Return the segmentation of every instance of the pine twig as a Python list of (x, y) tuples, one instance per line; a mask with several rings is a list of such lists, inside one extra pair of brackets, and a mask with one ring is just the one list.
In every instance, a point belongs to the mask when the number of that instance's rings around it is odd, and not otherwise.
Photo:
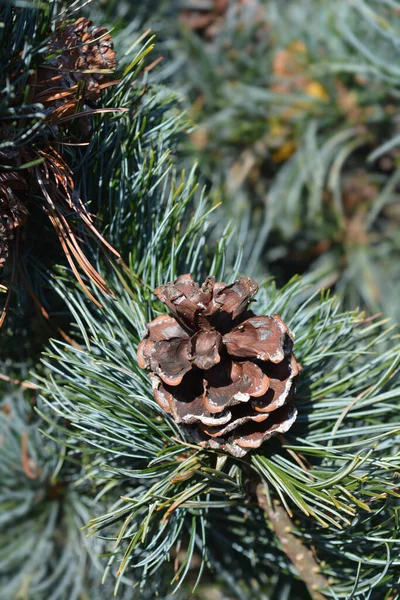
[(279, 539), (283, 550), (289, 558), (299, 573), (303, 581), (306, 585), (313, 600), (325, 600), (326, 596), (319, 590), (329, 588), (328, 582), (320, 572), (320, 568), (313, 555), (311, 550), (304, 545), (299, 538), (292, 533), (293, 528), (293, 524), (286, 510), (277, 501), (272, 501), (272, 507), (268, 503), (264, 487), (261, 482), (257, 487), (256, 491), (258, 503), (260, 507), (269, 517), (272, 528)]

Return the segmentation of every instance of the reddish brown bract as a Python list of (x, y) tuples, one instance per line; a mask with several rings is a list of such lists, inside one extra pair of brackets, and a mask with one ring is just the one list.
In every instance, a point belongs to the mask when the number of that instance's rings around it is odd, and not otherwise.
[(155, 397), (158, 404), (178, 422), (186, 426), (200, 445), (228, 452), (238, 457), (245, 455), (250, 448), (257, 448), (273, 435), (287, 431), (295, 420), (297, 412), (292, 400), (295, 389), (295, 379), (300, 369), (292, 352), (293, 335), (278, 315), (256, 316), (247, 308), (258, 287), (252, 278), (240, 278), (229, 285), (209, 277), (200, 288), (189, 273), (180, 277), (176, 281), (157, 288), (154, 293), (169, 309), (172, 314), (159, 316), (147, 325), (147, 331), (138, 348), (138, 360), (140, 368), (149, 368)]

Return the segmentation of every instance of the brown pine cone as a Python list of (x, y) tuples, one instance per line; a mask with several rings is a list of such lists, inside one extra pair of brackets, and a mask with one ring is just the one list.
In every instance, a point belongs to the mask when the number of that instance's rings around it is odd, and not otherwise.
[(24, 224), (28, 215), (28, 211), (24, 205), (17, 197), (14, 192), (26, 188), (26, 183), (22, 175), (17, 172), (10, 171), (0, 173), (0, 268), (3, 267), (8, 255), (9, 245), (14, 235), (14, 230)]
[(155, 397), (158, 404), (178, 422), (188, 427), (200, 446), (223, 450), (240, 458), (253, 448), (257, 448), (273, 435), (287, 431), (296, 419), (297, 411), (292, 401), (295, 390), (295, 379), (300, 369), (292, 352), (293, 335), (278, 315), (256, 316), (247, 306), (259, 288), (252, 278), (239, 278), (230, 286), (209, 276), (200, 288), (189, 273), (179, 277), (176, 281), (157, 288), (154, 293), (171, 311), (172, 315), (161, 315), (148, 324), (146, 333), (138, 348), (138, 360), (140, 368), (149, 368)]
[(57, 58), (57, 66), (60, 70), (65, 71), (65, 77), (70, 76), (76, 82), (85, 79), (89, 80), (89, 86), (94, 86), (106, 76), (103, 70), (116, 70), (116, 54), (111, 37), (105, 27), (99, 26), (91, 28), (92, 24), (91, 20), (81, 17), (74, 23), (63, 28), (61, 23), (52, 44), (52, 50), (61, 51)]
[(94, 101), (98, 99), (102, 88), (105, 84), (101, 83), (108, 77), (108, 71), (114, 71), (117, 65), (116, 56), (112, 39), (106, 28), (101, 26), (91, 27), (92, 21), (82, 17), (70, 25), (59, 23), (55, 34), (49, 46), (49, 57), (46, 62), (39, 66), (34, 87), (34, 101), (42, 103), (48, 113), (52, 113), (53, 121), (71, 114), (75, 111), (78, 99)]

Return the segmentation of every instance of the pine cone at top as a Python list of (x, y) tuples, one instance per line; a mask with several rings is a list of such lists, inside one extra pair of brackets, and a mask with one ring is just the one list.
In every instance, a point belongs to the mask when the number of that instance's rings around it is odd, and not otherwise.
[(52, 44), (52, 49), (61, 51), (56, 59), (58, 68), (66, 71), (65, 76), (71, 76), (76, 82), (87, 78), (92, 86), (105, 77), (104, 70), (116, 70), (116, 54), (111, 37), (106, 27), (102, 26), (92, 27), (92, 20), (81, 17), (71, 25), (62, 28), (63, 23), (58, 24), (57, 32)]
[(18, 172), (9, 171), (0, 173), (0, 268), (3, 267), (8, 255), (9, 245), (14, 236), (15, 229), (23, 225), (28, 215), (28, 211), (24, 204), (19, 200), (15, 192), (26, 188), (26, 183), (24, 177)]
[(253, 278), (239, 278), (230, 286), (209, 276), (200, 288), (189, 273), (181, 276), (174, 282), (158, 287), (154, 294), (170, 309), (171, 315), (161, 315), (147, 325), (147, 331), (138, 348), (138, 360), (140, 368), (149, 368), (155, 398), (160, 407), (172, 415), (176, 422), (183, 424), (201, 446), (226, 451), (237, 457), (244, 456), (251, 448), (257, 448), (272, 436), (287, 431), (296, 419), (297, 411), (292, 400), (295, 390), (295, 380), (300, 368), (292, 352), (293, 335), (278, 315), (257, 316), (247, 307), (259, 288)]
[(75, 110), (77, 101), (82, 97), (86, 100), (95, 101), (99, 97), (101, 89), (107, 85), (103, 81), (107, 78), (108, 72), (114, 71), (117, 65), (116, 56), (112, 39), (106, 28), (102, 26), (92, 27), (92, 21), (82, 17), (69, 26), (62, 22), (58, 23), (56, 32), (49, 45), (49, 55), (57, 55), (48, 58), (45, 63), (39, 66), (34, 87), (34, 101), (43, 103), (46, 111), (53, 114), (53, 121), (62, 116), (71, 114)]

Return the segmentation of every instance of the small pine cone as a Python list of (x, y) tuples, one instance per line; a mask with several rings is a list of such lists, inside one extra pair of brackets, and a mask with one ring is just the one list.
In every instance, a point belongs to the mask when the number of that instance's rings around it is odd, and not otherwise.
[(15, 228), (22, 226), (25, 222), (28, 215), (28, 211), (22, 202), (18, 198), (15, 192), (26, 188), (26, 183), (21, 173), (9, 171), (0, 173), (0, 268), (3, 267), (8, 255), (9, 245), (14, 235)]
[[(92, 21), (82, 17), (70, 25), (66, 25), (62, 22), (58, 24), (56, 32), (49, 46), (49, 57), (46, 62), (39, 66), (34, 87), (34, 101), (43, 103), (47, 112), (52, 115), (54, 121), (75, 111), (77, 101), (82, 94), (85, 100), (94, 101), (99, 98), (102, 87), (102, 83), (108, 76), (107, 71), (114, 71), (117, 65), (116, 56), (112, 39), (105, 27), (91, 27)], [(83, 82), (84, 86), (78, 88), (78, 84)]]
[(146, 333), (138, 348), (138, 360), (140, 368), (149, 368), (155, 397), (158, 404), (178, 422), (186, 426), (200, 445), (228, 452), (238, 457), (244, 456), (250, 449), (257, 448), (273, 435), (287, 431), (296, 419), (297, 411), (292, 401), (299, 366), (292, 352), (293, 335), (278, 315), (258, 316), (248, 309), (248, 304), (259, 288), (252, 278), (241, 278), (229, 285), (209, 277), (200, 288), (194, 281), (191, 274), (180, 276), (175, 282), (157, 288), (154, 293), (171, 311), (171, 315), (161, 315), (148, 324)]
[[(105, 27), (99, 26), (91, 28), (92, 21), (81, 16), (74, 24), (62, 28), (62, 24), (58, 24), (58, 30), (52, 44), (52, 50), (62, 51), (57, 58), (57, 67), (61, 70), (66, 70), (65, 77), (71, 77), (74, 83), (84, 79), (88, 80), (89, 87), (96, 87), (97, 82), (105, 78), (106, 74), (100, 71), (116, 69), (116, 55), (111, 37)], [(84, 71), (92, 71), (88, 73)]]

